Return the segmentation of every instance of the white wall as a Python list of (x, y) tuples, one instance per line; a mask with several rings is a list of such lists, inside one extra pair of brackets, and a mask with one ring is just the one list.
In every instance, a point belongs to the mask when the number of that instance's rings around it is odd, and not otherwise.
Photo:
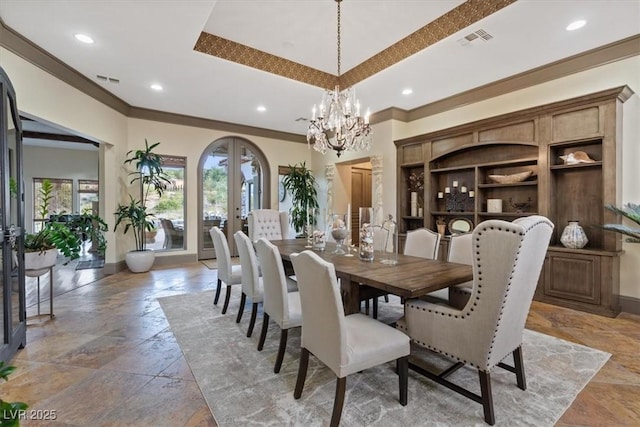
[(99, 160), (99, 151), (64, 149), (59, 149), (31, 146), (24, 146), (23, 151), (24, 158), (23, 167), (25, 190), (25, 223), (27, 231), (32, 232), (33, 212), (33, 178), (59, 178), (72, 179), (74, 183), (74, 213), (77, 211), (76, 201), (78, 180), (98, 180)]

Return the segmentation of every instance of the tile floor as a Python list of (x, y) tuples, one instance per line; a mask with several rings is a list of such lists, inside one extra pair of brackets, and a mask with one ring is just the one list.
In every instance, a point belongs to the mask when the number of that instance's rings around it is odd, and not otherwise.
[[(75, 270), (71, 268), (56, 270), (56, 287), (54, 303), (55, 319), (29, 325), (27, 332), (28, 346), (19, 352), (11, 363), (19, 368), (1, 388), (2, 400), (28, 402), (32, 410), (55, 411), (56, 421), (26, 421), (21, 425), (83, 426), (216, 426), (215, 422), (183, 357), (156, 298), (215, 288), (216, 273), (200, 262), (177, 266), (157, 268), (146, 274), (121, 273), (103, 278), (99, 270)], [(527, 324), (528, 328), (610, 352), (614, 355), (581, 393), (559, 422), (558, 426), (640, 425), (640, 316), (621, 314), (616, 320), (534, 302)], [(28, 315), (35, 309), (31, 305)]]

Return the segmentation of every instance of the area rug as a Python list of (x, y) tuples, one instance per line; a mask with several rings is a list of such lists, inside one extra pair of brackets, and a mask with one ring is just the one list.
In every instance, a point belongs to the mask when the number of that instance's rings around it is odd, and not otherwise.
[(77, 263), (76, 270), (93, 269), (103, 268), (105, 265), (105, 260), (103, 259), (92, 259), (94, 260), (80, 261)]
[[(221, 304), (213, 306), (213, 291), (160, 298), (160, 304), (198, 384), (219, 426), (269, 425), (274, 426), (314, 426), (329, 425), (335, 390), (335, 376), (315, 358), (311, 356), (306, 383), (301, 399), (294, 401), (293, 394), (297, 373), (300, 341), (300, 329), (290, 331), (284, 362), (280, 374), (273, 373), (279, 338), (279, 328), (271, 321), (263, 352), (256, 351), (262, 317), (261, 313), (252, 337), (245, 337), (250, 313), (245, 314), (240, 324), (235, 324), (241, 290), (237, 287), (226, 315), (221, 315)], [(610, 354), (525, 329), (523, 347), (528, 388), (525, 392), (517, 388), (514, 374), (497, 367), (492, 373), (493, 395), (497, 425), (507, 426), (522, 425), (553, 426), (578, 394), (609, 358)], [(398, 382), (392, 362), (348, 377), (345, 403), (341, 426), (463, 426), (484, 424), (482, 406), (467, 399), (410, 371), (408, 406), (402, 407), (398, 401)], [(479, 389), (477, 371), (464, 367), (448, 378), (478, 393)], [(380, 319), (388, 321), (398, 318), (403, 312), (398, 300), (380, 304)], [(434, 366), (445, 366), (447, 362), (439, 356), (418, 349), (419, 357)]]
[(200, 260), (201, 263), (211, 270), (213, 270), (217, 269), (217, 260), (215, 259), (209, 259), (205, 260)]

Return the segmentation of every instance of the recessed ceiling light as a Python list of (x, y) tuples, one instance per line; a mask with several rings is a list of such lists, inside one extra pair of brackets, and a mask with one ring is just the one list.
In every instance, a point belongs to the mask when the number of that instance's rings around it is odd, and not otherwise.
[(84, 34), (78, 33), (79, 34), (75, 34), (75, 38), (79, 41), (83, 43), (89, 44), (93, 44), (94, 42), (94, 40), (89, 36)]
[(157, 91), (162, 91), (163, 89), (163, 87), (159, 84), (155, 83), (157, 84), (153, 84), (150, 86), (152, 90)]
[(266, 111), (266, 107), (262, 105), (261, 105), (257, 107), (257, 111), (260, 112), (264, 112)]
[(410, 88), (406, 88), (402, 90), (402, 94), (405, 95), (409, 95), (413, 93), (413, 90)]
[(573, 31), (583, 27), (586, 23), (586, 21), (584, 20), (576, 20), (568, 25), (566, 28), (567, 31)]

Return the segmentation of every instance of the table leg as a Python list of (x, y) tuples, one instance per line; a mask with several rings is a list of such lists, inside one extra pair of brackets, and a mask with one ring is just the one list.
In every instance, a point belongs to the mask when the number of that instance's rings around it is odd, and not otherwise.
[(345, 275), (337, 274), (337, 276), (340, 280), (342, 296), (345, 314), (346, 315), (352, 314), (360, 312), (359, 288), (360, 286), (358, 282), (352, 282), (349, 275)]

